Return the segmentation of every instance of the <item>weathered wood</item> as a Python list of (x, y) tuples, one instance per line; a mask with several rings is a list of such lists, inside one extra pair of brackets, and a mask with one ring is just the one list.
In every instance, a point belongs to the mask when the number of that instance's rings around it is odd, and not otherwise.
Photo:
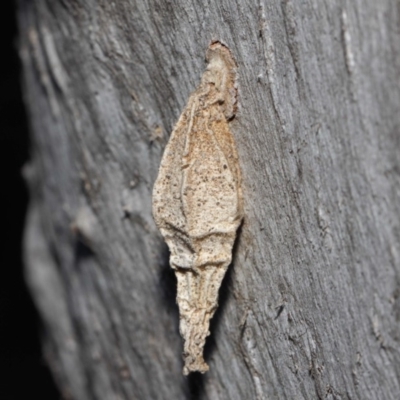
[[(293, 0), (252, 2), (245, 0), (223, 0), (219, 2), (135, 0), (105, 1), (19, 0), (20, 51), (23, 62), (26, 97), (32, 128), (32, 159), (25, 171), (32, 195), (26, 230), (25, 253), (28, 281), (47, 328), (45, 353), (65, 398), (82, 399), (286, 399), (400, 399), (400, 203), (399, 199), (400, 177), (400, 9), (397, 1), (386, 0), (297, 2)], [(210, 372), (183, 378), (176, 298), (176, 282), (168, 264), (168, 252), (151, 216), (151, 192), (167, 137), (204, 70), (204, 56), (211, 39), (227, 43), (238, 63), (239, 111), (229, 126), (236, 140), (242, 170), (245, 217), (234, 251), (234, 260), (223, 283), (217, 315), (213, 319), (205, 356)]]

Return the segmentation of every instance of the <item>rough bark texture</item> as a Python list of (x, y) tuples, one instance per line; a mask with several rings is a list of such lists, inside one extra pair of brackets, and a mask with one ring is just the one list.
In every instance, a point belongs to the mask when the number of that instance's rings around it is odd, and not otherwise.
[[(28, 280), (46, 327), (45, 352), (65, 399), (350, 399), (400, 399), (400, 111), (400, 3), (394, 0), (316, 1), (272, 1), (226, 0), (204, 3), (199, 1), (121, 0), (113, 2), (102, 0), (19, 0), (20, 47), (32, 133), (32, 160), (24, 171), (31, 189), (31, 204), (26, 230), (25, 251)], [(227, 43), (238, 63), (239, 110), (230, 127), (236, 141), (243, 176), (244, 220), (235, 248), (233, 263), (221, 288), (219, 308), (213, 320), (205, 357), (211, 371), (183, 378), (175, 279), (168, 265), (168, 252), (151, 216), (151, 191), (168, 135), (205, 69), (204, 54), (212, 39)]]

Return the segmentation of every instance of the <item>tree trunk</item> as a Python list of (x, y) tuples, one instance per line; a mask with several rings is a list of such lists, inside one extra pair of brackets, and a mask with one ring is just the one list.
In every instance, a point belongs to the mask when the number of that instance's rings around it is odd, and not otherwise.
[[(386, 399), (400, 399), (400, 195), (400, 5), (395, 0), (323, 1), (318, 2), (225, 0), (220, 2), (137, 0), (103, 1), (19, 0), (20, 52), (23, 62), (26, 99), (32, 128), (31, 161), (24, 171), (30, 187), (31, 198), (25, 238), (26, 275), (45, 325), (44, 351), (65, 399)], [(204, 54), (213, 39), (227, 44), (238, 64), (238, 113), (229, 124), (237, 146), (243, 181), (244, 219), (235, 244), (233, 261), (221, 286), (218, 311), (213, 318), (205, 353), (210, 372), (184, 377), (174, 272), (169, 268), (168, 251), (151, 215), (151, 194), (162, 154), (174, 125), (205, 69)]]

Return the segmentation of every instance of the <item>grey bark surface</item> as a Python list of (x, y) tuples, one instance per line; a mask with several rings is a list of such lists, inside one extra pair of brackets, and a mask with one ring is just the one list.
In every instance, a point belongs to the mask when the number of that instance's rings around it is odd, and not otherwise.
[[(44, 352), (65, 399), (396, 399), (400, 396), (400, 2), (392, 0), (334, 1), (223, 0), (218, 2), (141, 0), (99, 1), (19, 0), (20, 47), (27, 105), (32, 129), (31, 161), (24, 171), (30, 187), (31, 198), (25, 237), (26, 276), (45, 325)], [(175, 277), (168, 264), (168, 252), (151, 215), (151, 192), (162, 154), (171, 131), (205, 67), (204, 55), (211, 40), (220, 40), (230, 48), (238, 64), (239, 111), (229, 126), (236, 140), (242, 172), (245, 217), (234, 250), (234, 259), (220, 290), (220, 305), (212, 323), (205, 356), (211, 370), (204, 375), (182, 376), (182, 341), (179, 335)]]

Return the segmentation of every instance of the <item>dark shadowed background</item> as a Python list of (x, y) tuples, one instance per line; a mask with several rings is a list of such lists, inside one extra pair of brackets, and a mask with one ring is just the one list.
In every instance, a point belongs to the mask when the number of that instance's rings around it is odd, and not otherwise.
[(2, 371), (0, 381), (0, 398), (6, 400), (37, 398), (43, 400), (60, 398), (42, 356), (40, 345), (40, 321), (23, 280), (22, 249), (22, 234), (28, 199), (25, 185), (21, 176), (21, 169), (29, 157), (28, 125), (21, 92), (20, 65), (17, 50), (17, 34), (15, 2), (8, 0), (3, 3), (2, 22), (0, 26), (1, 37), (0, 112), (0, 146), (2, 153), (0, 170), (1, 193), (2, 249), (0, 253), (0, 262), (2, 275), (0, 281), (0, 366)]

